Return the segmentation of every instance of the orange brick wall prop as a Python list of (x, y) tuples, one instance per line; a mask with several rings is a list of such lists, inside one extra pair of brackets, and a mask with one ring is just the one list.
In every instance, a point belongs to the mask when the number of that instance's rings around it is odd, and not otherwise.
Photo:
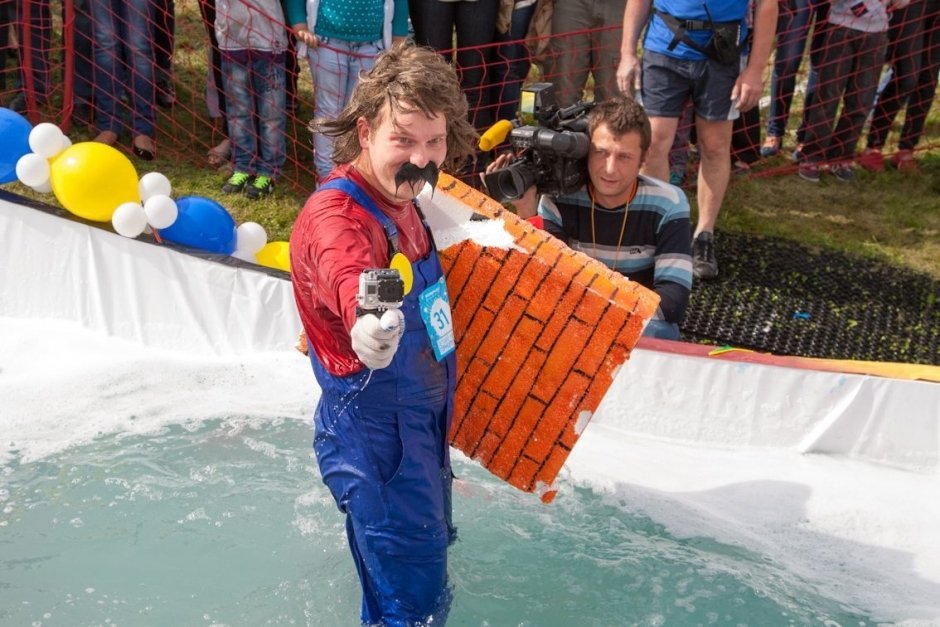
[(644, 322), (653, 316), (660, 300), (656, 294), (581, 253), (574, 252), (553, 237), (504, 209), (500, 204), (452, 177), (442, 175), (438, 188), (488, 218), (500, 218), (520, 250), (494, 249), (466, 239), (441, 251), (454, 319), (458, 372), (454, 418), (450, 438), (454, 446), (515, 487), (539, 494), (546, 503), (555, 496), (552, 484), (580, 434), (610, 386), (616, 369), (628, 358), (641, 333)]

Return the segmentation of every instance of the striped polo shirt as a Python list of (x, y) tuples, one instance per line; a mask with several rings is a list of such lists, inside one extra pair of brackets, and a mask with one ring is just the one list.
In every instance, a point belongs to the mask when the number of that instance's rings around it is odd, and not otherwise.
[(611, 208), (593, 204), (588, 189), (584, 187), (571, 194), (553, 197), (542, 195), (539, 202), (538, 213), (544, 220), (545, 229), (563, 241), (571, 248), (589, 255), (631, 279), (658, 293), (661, 298), (660, 310), (655, 317), (671, 322), (680, 323), (687, 305), (692, 284), (690, 212), (688, 201), (682, 189), (652, 178), (639, 175), (636, 193), (628, 208), (623, 205)]

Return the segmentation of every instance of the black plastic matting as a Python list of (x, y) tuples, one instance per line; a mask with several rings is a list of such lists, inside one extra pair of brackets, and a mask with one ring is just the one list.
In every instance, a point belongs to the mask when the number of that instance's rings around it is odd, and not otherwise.
[(721, 275), (715, 280), (695, 283), (681, 331), (685, 340), (735, 346), (784, 355), (929, 364), (940, 365), (940, 282), (931, 277), (864, 258), (831, 251), (814, 250), (788, 240), (719, 231), (715, 239)]

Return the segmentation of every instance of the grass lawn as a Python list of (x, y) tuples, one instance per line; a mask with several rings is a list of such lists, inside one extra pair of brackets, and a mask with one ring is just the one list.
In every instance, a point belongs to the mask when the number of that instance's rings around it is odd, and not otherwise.
[(736, 177), (728, 191), (719, 222), (720, 229), (789, 238), (815, 247), (830, 248), (881, 260), (929, 274), (940, 280), (940, 150), (920, 155), (920, 173), (915, 175), (901, 174), (890, 169), (882, 173), (870, 173), (860, 170), (857, 182), (846, 184), (824, 175), (820, 184), (807, 183), (795, 175), (795, 166), (782, 166), (779, 161), (767, 165), (765, 171), (758, 168), (744, 178)]

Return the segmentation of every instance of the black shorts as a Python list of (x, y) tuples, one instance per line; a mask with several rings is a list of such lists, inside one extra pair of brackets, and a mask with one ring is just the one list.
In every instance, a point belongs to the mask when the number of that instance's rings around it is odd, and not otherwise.
[(731, 92), (746, 60), (743, 55), (740, 64), (723, 64), (712, 59), (696, 60), (680, 59), (647, 50), (642, 56), (642, 93), (643, 107), (649, 116), (679, 118), (687, 99), (692, 97), (695, 115), (709, 121), (733, 120), (739, 118), (739, 111), (731, 99)]

